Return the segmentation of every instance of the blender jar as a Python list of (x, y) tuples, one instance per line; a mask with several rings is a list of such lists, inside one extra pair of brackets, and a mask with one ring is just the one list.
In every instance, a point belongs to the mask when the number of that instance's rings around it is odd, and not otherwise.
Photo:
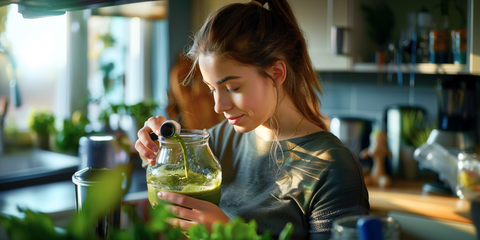
[[(160, 137), (160, 148), (157, 154), (156, 164), (147, 166), (147, 174), (148, 198), (153, 208), (162, 201), (156, 196), (159, 191), (165, 191), (178, 193), (199, 199), (211, 202), (218, 205), (220, 198), (220, 188), (222, 177), (220, 164), (217, 159), (213, 154), (208, 144), (209, 135), (205, 130), (182, 129), (178, 134), (170, 138)], [(185, 162), (185, 155), (187, 159)]]

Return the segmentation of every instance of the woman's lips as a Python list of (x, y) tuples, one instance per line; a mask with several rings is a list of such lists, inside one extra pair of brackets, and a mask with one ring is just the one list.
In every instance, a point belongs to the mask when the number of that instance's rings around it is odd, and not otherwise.
[(229, 124), (234, 125), (238, 124), (241, 120), (242, 118), (243, 120), (243, 115), (236, 117), (231, 117), (227, 118), (229, 123)]

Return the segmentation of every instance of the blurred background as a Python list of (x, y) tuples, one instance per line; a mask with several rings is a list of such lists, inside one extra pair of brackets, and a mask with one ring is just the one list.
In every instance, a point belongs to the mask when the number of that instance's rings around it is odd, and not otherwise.
[[(180, 53), (188, 46), (191, 36), (211, 11), (236, 0), (175, 0), (153, 1), (102, 1), (98, 4), (86, 4), (82, 1), (71, 1), (71, 7), (52, 1), (38, 1), (36, 6), (28, 5), (37, 1), (0, 1), (0, 190), (15, 189), (22, 187), (68, 180), (81, 164), (82, 158), (80, 138), (95, 134), (113, 135), (121, 149), (134, 165), (140, 180), (131, 186), (130, 192), (144, 191), (144, 171), (133, 147), (137, 131), (150, 116), (161, 115), (178, 121), (186, 128), (204, 129), (222, 121), (223, 116), (213, 113), (213, 102), (206, 86), (200, 81), (188, 88), (180, 85), (190, 65), (188, 60), (180, 58)], [(456, 197), (455, 186), (450, 186), (433, 172), (422, 168), (414, 158), (414, 151), (428, 141), (438, 143), (453, 155), (479, 152), (480, 128), (480, 4), (475, 0), (304, 0), (289, 1), (305, 34), (313, 64), (324, 87), (321, 109), (331, 120), (330, 129), (360, 158), (367, 176), (374, 163), (373, 158), (365, 152), (377, 146), (376, 134), (384, 132), (387, 138), (386, 143), (391, 156), (384, 156), (386, 174), (396, 182), (422, 179), (419, 189), (440, 194)], [(425, 180), (423, 175), (434, 176)]]

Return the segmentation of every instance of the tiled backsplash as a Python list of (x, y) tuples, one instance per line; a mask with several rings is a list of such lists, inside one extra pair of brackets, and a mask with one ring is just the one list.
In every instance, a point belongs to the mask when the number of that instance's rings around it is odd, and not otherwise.
[(420, 106), (426, 109), (429, 123), (437, 126), (437, 117), (438, 113), (437, 98), (436, 92), (434, 86), (438, 80), (450, 78), (461, 78), (461, 75), (416, 75), (416, 86), (412, 88), (409, 87), (408, 75), (404, 75), (405, 82), (402, 86), (398, 86), (395, 78), (390, 82), (386, 80), (386, 75), (381, 75), (381, 82), (377, 74), (353, 73), (321, 73), (322, 81), (325, 91), (322, 101), (321, 111), (329, 116), (335, 115), (350, 116), (355, 116), (375, 120), (379, 123), (383, 118), (385, 108), (391, 104)]

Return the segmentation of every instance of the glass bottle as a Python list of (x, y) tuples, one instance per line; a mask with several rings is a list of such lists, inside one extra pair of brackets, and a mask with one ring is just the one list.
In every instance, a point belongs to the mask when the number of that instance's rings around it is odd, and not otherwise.
[(459, 159), (458, 164), (457, 183), (456, 188), (457, 196), (462, 199), (472, 200), (476, 199), (480, 199), (480, 161), (476, 158), (476, 154), (460, 153), (458, 157)]
[(213, 154), (208, 144), (209, 135), (205, 130), (182, 129), (177, 133), (168, 138), (161, 136), (159, 140), (160, 142), (160, 148), (157, 154), (156, 164), (147, 166), (147, 174), (148, 198), (152, 206), (159, 204), (160, 200), (157, 196), (158, 191), (166, 191), (178, 193), (193, 197), (202, 200), (208, 201), (218, 205), (220, 198), (220, 188), (222, 177), (220, 164), (217, 159)]
[[(372, 215), (356, 215), (354, 216), (349, 216), (340, 218), (334, 221), (331, 231), (331, 236), (330, 240), (356, 240), (361, 239), (359, 236), (359, 230), (357, 227), (357, 223), (360, 219), (364, 219), (372, 217)], [(391, 217), (382, 217), (377, 219), (379, 219), (381, 223), (381, 231), (383, 234), (383, 240), (400, 240), (400, 226), (397, 220)]]

